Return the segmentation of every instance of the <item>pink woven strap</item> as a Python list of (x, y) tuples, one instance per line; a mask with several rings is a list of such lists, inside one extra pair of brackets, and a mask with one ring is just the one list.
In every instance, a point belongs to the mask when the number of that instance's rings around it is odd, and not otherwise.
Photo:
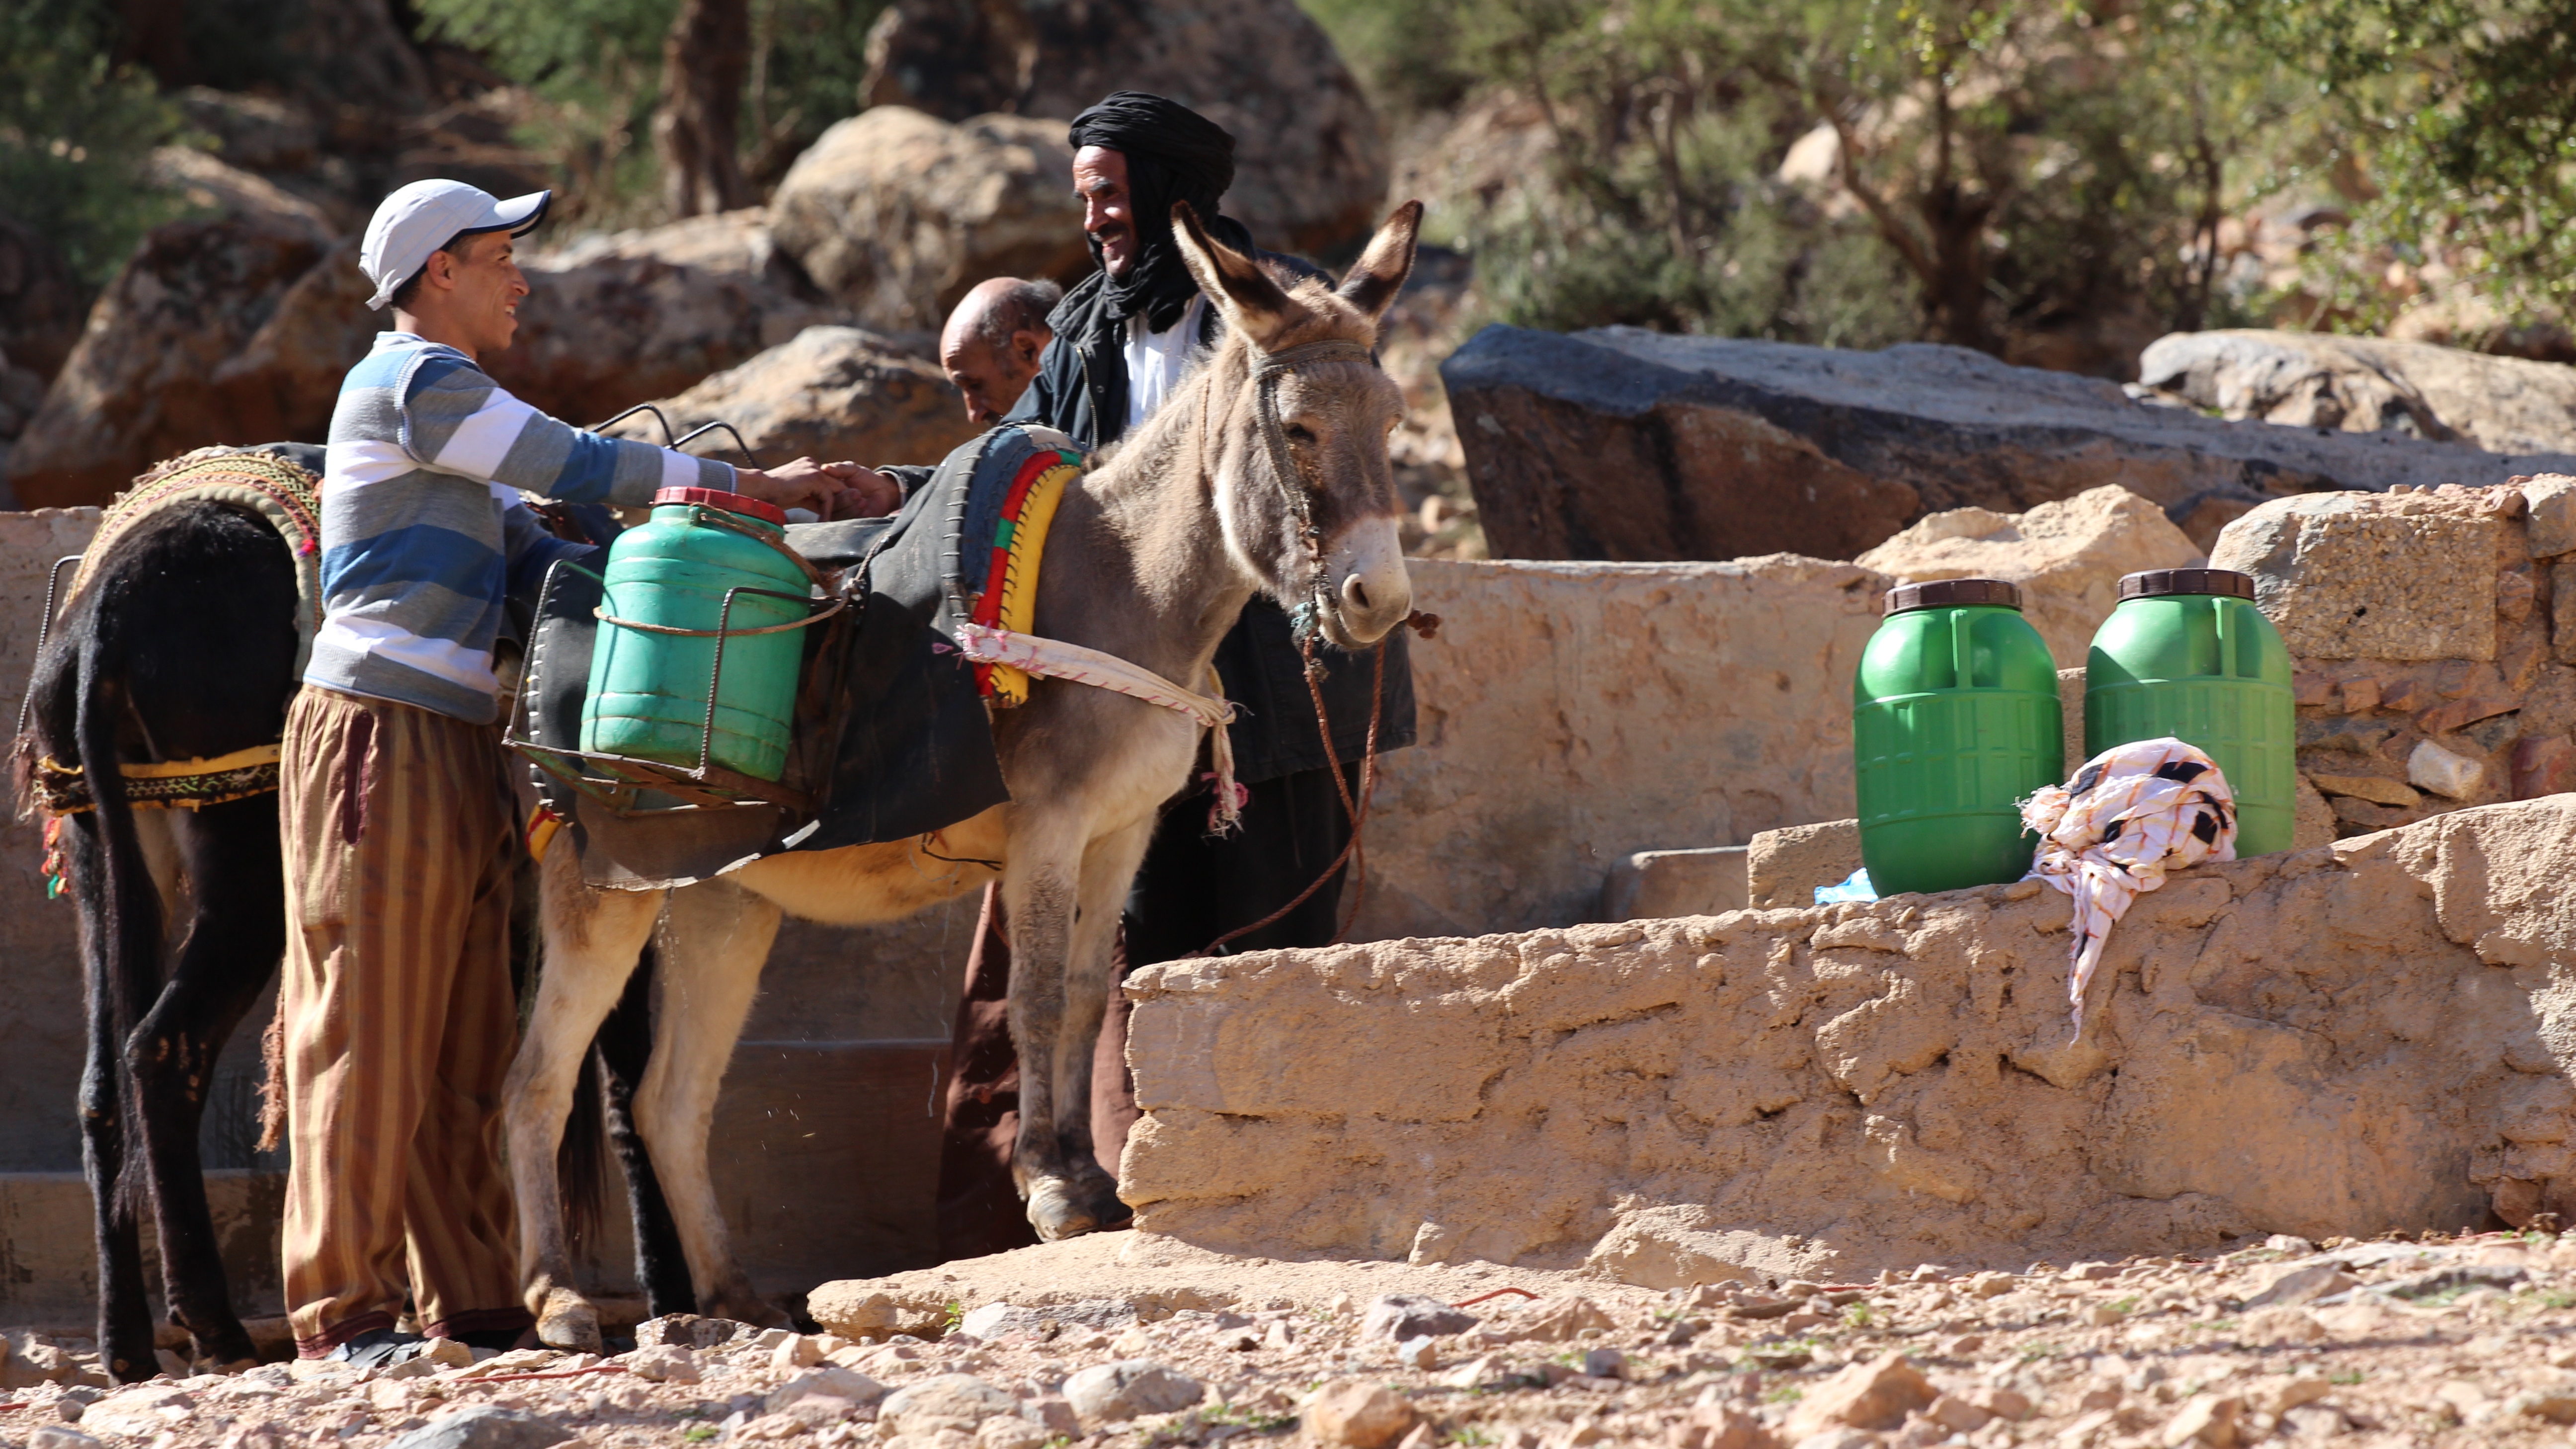
[(1117, 692), (1185, 715), (1214, 733), (1211, 743), (1215, 798), (1210, 825), (1222, 834), (1236, 827), (1246, 792), (1235, 783), (1230, 734), (1226, 727), (1236, 716), (1236, 705), (1222, 697), (1194, 692), (1116, 656), (1082, 646), (967, 622), (958, 626), (957, 645), (970, 661), (1014, 667), (1033, 677), (1061, 679)]

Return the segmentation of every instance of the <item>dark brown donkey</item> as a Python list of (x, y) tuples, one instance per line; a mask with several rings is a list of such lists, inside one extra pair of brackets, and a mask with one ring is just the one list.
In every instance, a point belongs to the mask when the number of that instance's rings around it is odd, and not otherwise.
[[(1049, 1241), (1089, 1231), (1114, 1214), (1116, 1183), (1095, 1164), (1087, 1113), (1094, 1046), (1112, 989), (1111, 932), (1159, 811), (1184, 785), (1202, 742), (1196, 719), (1139, 698), (1056, 679), (1033, 688), (1028, 704), (996, 715), (993, 730), (1011, 802), (950, 828), (925, 851), (908, 842), (769, 856), (714, 880), (671, 891), (598, 891), (586, 886), (572, 850), (552, 850), (542, 870), (547, 973), (508, 1086), (505, 1116), (516, 1180), (527, 1301), (548, 1344), (596, 1349), (598, 1314), (572, 1284), (558, 1198), (548, 1173), (583, 1043), (625, 986), (659, 917), (657, 1041), (634, 1106), (680, 1232), (703, 1312), (761, 1323), (781, 1317), (756, 1297), (731, 1248), (706, 1166), (706, 1143), (717, 1092), (783, 912), (843, 925), (892, 920), (990, 881), (999, 860), (1014, 962), (1007, 1016), (1023, 1070), (1014, 1170), (1038, 1234)], [(1421, 207), (1398, 209), (1338, 290), (1313, 280), (1287, 284), (1211, 239), (1185, 207), (1175, 210), (1175, 236), (1200, 287), (1225, 313), (1227, 339), (1136, 435), (1101, 453), (1053, 516), (1032, 634), (1114, 656), (1191, 691), (1205, 691), (1216, 646), (1254, 592), (1307, 608), (1330, 643), (1350, 649), (1377, 642), (1411, 612), (1386, 438), (1402, 414), (1400, 391), (1370, 360), (1378, 323), (1410, 272)]]
[[(298, 593), (294, 562), (276, 530), (249, 510), (206, 500), (177, 500), (137, 520), (88, 564), (85, 581), (53, 626), (30, 683), (26, 728), (14, 751), (23, 786), (40, 760), (78, 771), (93, 800), (55, 822), (80, 932), (87, 1001), (85, 1064), (77, 1103), (95, 1209), (101, 1365), (120, 1383), (159, 1373), (139, 1229), (147, 1212), (155, 1226), (168, 1319), (190, 1332), (197, 1361), (230, 1368), (257, 1362), (232, 1301), (204, 1186), (198, 1136), (216, 1063), (228, 1040), (272, 986), (286, 932), (277, 797), (273, 790), (194, 809), (134, 807), (119, 765), (216, 758), (278, 741), (295, 687)], [(648, 1164), (618, 1112), (606, 1124), (628, 1166), (642, 1278), (655, 1312), (686, 1309), (686, 1277)], [(600, 1031), (599, 1070), (583, 1073), (583, 1130), (563, 1155), (568, 1173), (597, 1168), (599, 1110), (589, 1090), (604, 1081), (613, 1109), (641, 1070), (640, 991)], [(319, 473), (321, 448), (279, 443), (261, 448)]]

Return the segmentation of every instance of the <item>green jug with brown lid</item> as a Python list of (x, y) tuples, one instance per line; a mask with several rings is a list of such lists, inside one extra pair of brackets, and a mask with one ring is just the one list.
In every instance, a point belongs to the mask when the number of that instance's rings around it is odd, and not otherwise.
[(2132, 741), (2173, 736), (2205, 752), (2217, 763), (2236, 800), (2238, 858), (2287, 850), (2293, 842), (2296, 808), (2296, 721), (2292, 659), (2280, 634), (2254, 603), (2254, 580), (2242, 572), (2197, 568), (2143, 571), (2121, 578), (2119, 603), (2094, 636), (2088, 659), (2084, 744), (2089, 756)]
[(2016, 880), (2028, 871), (2038, 840), (2021, 825), (2017, 801), (2064, 778), (2062, 715), (2054, 666), (2045, 642), (2021, 612), (2018, 588), (2005, 580), (1957, 579), (1899, 586), (1886, 595), (1885, 619), (1865, 650), (1854, 685), (1854, 738), (1860, 837), (1864, 862), (1876, 893), (1931, 892)]

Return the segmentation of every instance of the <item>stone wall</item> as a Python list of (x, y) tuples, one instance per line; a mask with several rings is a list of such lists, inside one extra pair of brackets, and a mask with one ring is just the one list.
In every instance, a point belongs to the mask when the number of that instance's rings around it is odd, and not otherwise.
[(2576, 477), (2546, 474), (2495, 487), (2316, 495), (2270, 503), (2228, 526), (2211, 562), (2255, 575), (2259, 605), (2281, 631), (2298, 665), (2299, 773), (2330, 803), (2340, 834), (2360, 834), (2471, 806), (2576, 789), (2576, 495)]
[(1656, 1285), (1757, 1271), (1831, 1282), (1914, 1262), (2015, 1270), (2030, 1260), (2204, 1251), (2247, 1233), (2368, 1236), (2576, 1212), (2576, 1154), (2569, 1145), (2576, 1044), (2576, 796), (2476, 809), (2307, 850), (2193, 869), (2139, 900), (2110, 934), (2079, 1040), (2069, 1038), (2067, 899), (2033, 882), (1852, 905), (1174, 962), (1139, 972), (1130, 1056), (1145, 1117), (1129, 1140), (1121, 1184), (1144, 1229), (1222, 1251), (1286, 1259), (1344, 1256), (1598, 1267)]
[[(40, 821), (19, 819), (14, 798), (0, 812), (0, 964), (10, 983), (0, 998), (0, 1171), (79, 1170), (81, 1158), (72, 1100), (81, 1060), (81, 987), (72, 905), (46, 899)], [(0, 512), (0, 718), (14, 735), (35, 653), (37, 627), (54, 561), (83, 550), (97, 526), (98, 509)]]

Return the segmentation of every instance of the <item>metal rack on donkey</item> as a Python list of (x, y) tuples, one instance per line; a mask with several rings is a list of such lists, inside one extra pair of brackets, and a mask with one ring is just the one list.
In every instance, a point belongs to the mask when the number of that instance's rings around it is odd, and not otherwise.
[[(653, 816), (684, 810), (768, 806), (786, 812), (791, 827), (813, 818), (819, 806), (821, 783), (803, 742), (810, 732), (802, 726), (822, 715), (827, 669), (807, 669), (799, 684), (795, 713), (798, 725), (781, 781), (768, 781), (728, 767), (713, 760), (727, 644), (735, 638), (803, 630), (841, 616), (850, 604), (835, 578), (780, 541), (735, 521), (720, 508), (687, 503), (692, 524), (725, 530), (764, 545), (793, 563), (813, 587), (803, 596), (746, 586), (726, 589), (715, 630), (687, 629), (623, 618), (611, 613), (606, 576), (566, 560), (553, 565), (541, 590), (536, 616), (545, 619), (560, 571), (568, 569), (598, 584), (603, 602), (591, 611), (603, 626), (677, 637), (712, 638), (715, 642), (694, 766), (540, 743), (528, 731), (530, 699), (538, 680), (533, 657), (520, 682), (503, 742), (548, 775), (620, 816)], [(746, 594), (808, 605), (807, 616), (784, 623), (741, 629), (730, 627), (735, 600)], [(758, 459), (730, 423), (712, 421), (674, 440), (669, 422), (654, 405), (644, 403), (601, 423), (597, 432), (641, 411), (652, 414), (672, 449), (719, 429), (733, 436), (735, 447), (757, 467)]]

